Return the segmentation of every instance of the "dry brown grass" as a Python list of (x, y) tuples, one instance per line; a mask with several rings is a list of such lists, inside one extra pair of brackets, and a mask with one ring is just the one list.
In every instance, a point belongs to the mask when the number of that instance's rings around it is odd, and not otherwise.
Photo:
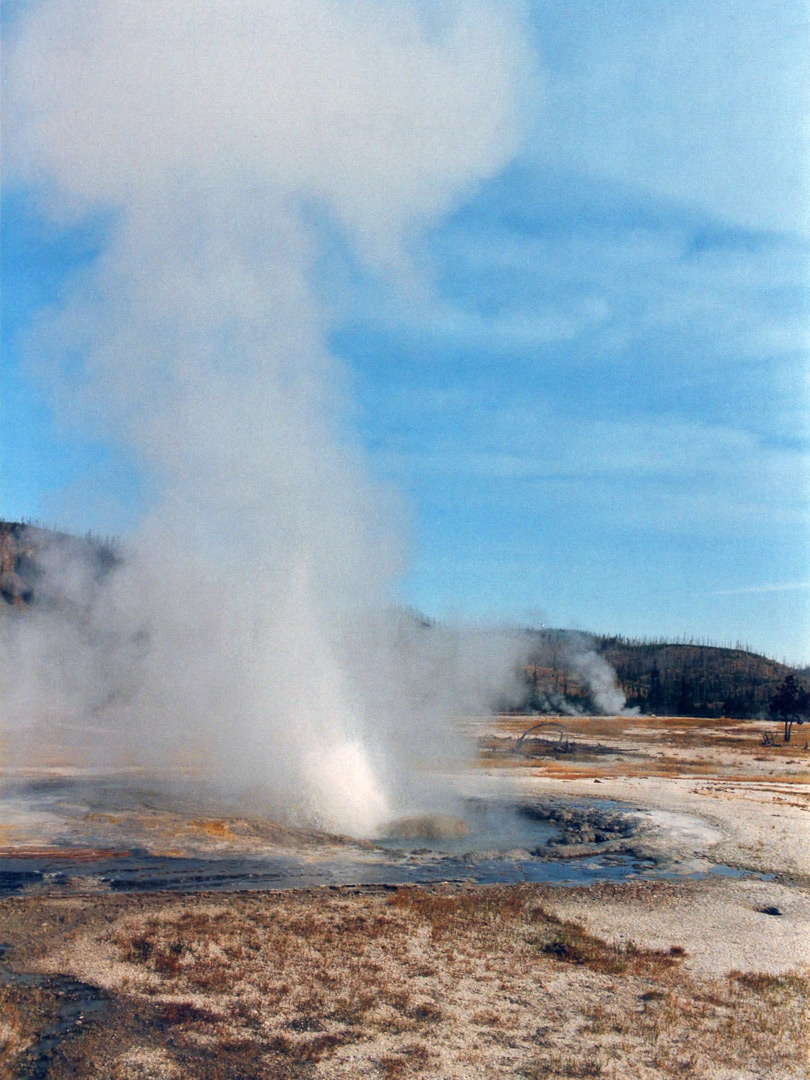
[[(628, 716), (606, 717), (510, 717), (499, 717), (494, 729), (481, 722), (469, 730), (480, 737), (479, 763), (489, 768), (531, 770), (532, 775), (562, 780), (693, 777), (699, 779), (724, 779), (736, 782), (802, 784), (810, 783), (810, 751), (804, 748), (804, 740), (796, 739), (788, 745), (778, 741), (772, 746), (763, 746), (762, 735), (774, 728), (773, 724), (718, 718)], [(568, 744), (568, 753), (553, 750), (555, 731), (537, 733), (550, 744), (539, 757), (517, 752), (517, 739), (535, 723), (561, 724)], [(601, 757), (588, 751), (595, 745), (610, 748), (615, 752)]]
[[(807, 980), (798, 974), (776, 977), (731, 972), (726, 979), (699, 979), (684, 969), (682, 948), (655, 950), (603, 941), (574, 922), (557, 918), (548, 907), (552, 890), (529, 885), (355, 892), (331, 891), (175, 899), (99, 900), (60, 944), (49, 931), (50, 967), (107, 988), (114, 995), (114, 1017), (70, 1037), (57, 1057), (52, 1075), (87, 1080), (143, 1080), (158, 1076), (214, 1080), (225, 1077), (461, 1078), (486, 1076), (639, 1078), (742, 1076), (806, 1077)], [(15, 990), (14, 1008), (27, 1012), (25, 1032), (9, 1010), (17, 1042), (6, 1045), (11, 1061), (44, 1020)], [(22, 939), (43, 915), (35, 903), (16, 901), (13, 924)], [(738, 1072), (714, 1073), (712, 1062), (722, 1062)]]
[(10, 986), (0, 986), (0, 1079), (11, 1080), (13, 1074), (11, 1070), (12, 1063), (26, 1046), (35, 1027), (34, 1003), (25, 1002), (24, 1008), (21, 1008), (21, 995)]

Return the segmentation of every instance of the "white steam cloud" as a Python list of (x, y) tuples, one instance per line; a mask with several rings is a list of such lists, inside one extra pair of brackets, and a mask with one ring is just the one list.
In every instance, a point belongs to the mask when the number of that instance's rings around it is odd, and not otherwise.
[(626, 698), (618, 683), (615, 671), (605, 658), (596, 651), (592, 642), (585, 635), (573, 633), (568, 636), (566, 642), (572, 669), (584, 682), (589, 692), (595, 707), (599, 712), (610, 715), (617, 715), (625, 710)]
[(328, 321), (312, 281), (320, 249), (317, 217), (336, 225), (368, 269), (419, 295), (410, 239), (508, 161), (519, 141), (519, 98), (532, 69), (519, 9), (507, 3), (335, 2), (331, 0), (150, 0), (44, 0), (19, 15), (6, 56), (8, 173), (37, 192), (44, 210), (66, 224), (105, 214), (107, 241), (93, 266), (74, 276), (59, 308), (43, 315), (31, 344), (41, 374), (72, 421), (128, 444), (157, 478), (162, 494), (120, 567), (101, 582), (74, 581), (75, 606), (9, 622), (6, 696), (13, 716), (34, 719), (52, 706), (94, 725), (81, 739), (89, 756), (206, 763), (239, 787), (261, 789), (277, 809), (336, 828), (367, 833), (393, 811), (409, 768), (444, 747), (447, 715), (483, 707), (513, 665), (515, 642), (425, 628), (392, 610), (392, 585), (402, 561), (396, 500), (372, 482), (361, 452), (347, 435), (347, 376), (327, 347)]

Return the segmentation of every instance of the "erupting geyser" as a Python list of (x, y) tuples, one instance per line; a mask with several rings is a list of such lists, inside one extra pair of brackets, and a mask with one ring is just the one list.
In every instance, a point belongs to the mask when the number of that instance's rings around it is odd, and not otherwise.
[(297, 631), (290, 639), (301, 652), (296, 663), (310, 673), (311, 687), (298, 706), (301, 714), (301, 764), (306, 795), (302, 808), (306, 816), (327, 828), (344, 830), (360, 835), (370, 835), (390, 814), (389, 801), (362, 737), (364, 733), (359, 718), (351, 709), (344, 673), (333, 657), (331, 645), (321, 632), (313, 613), (315, 609), (308, 592), (306, 570), (299, 562), (292, 574), (294, 601), (292, 615)]
[(276, 809), (338, 828), (369, 832), (407, 798), (407, 771), (445, 748), (447, 715), (480, 707), (510, 670), (511, 643), (466, 646), (389, 614), (400, 555), (392, 499), (376, 487), (346, 423), (346, 377), (326, 346), (337, 304), (316, 272), (324, 253), (320, 237), (337, 229), (369, 275), (416, 300), (428, 287), (407, 251), (417, 231), (455, 205), (469, 187), (504, 166), (517, 144), (516, 93), (530, 66), (518, 7), (505, 1), (429, 7), (400, 0), (369, 5), (323, 0), (160, 0), (44, 1), (17, 13), (6, 58), (8, 173), (37, 196), (40, 211), (67, 228), (92, 220), (103, 234), (96, 259), (69, 278), (59, 306), (41, 316), (29, 346), (40, 373), (68, 421), (131, 448), (159, 492), (118, 569), (102, 582), (70, 578), (75, 605), (14, 622), (6, 647), (16, 652), (4, 690), (16, 724), (34, 723), (45, 705), (74, 720), (77, 756), (200, 765)]

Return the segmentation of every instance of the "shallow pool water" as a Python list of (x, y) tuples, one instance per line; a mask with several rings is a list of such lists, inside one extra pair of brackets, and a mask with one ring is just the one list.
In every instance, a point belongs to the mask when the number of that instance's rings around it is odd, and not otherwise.
[(196, 892), (300, 888), (320, 886), (428, 884), (449, 881), (483, 883), (551, 882), (579, 884), (624, 878), (642, 870), (634, 860), (624, 856), (543, 861), (526, 853), (524, 857), (494, 853), (474, 857), (444, 856), (427, 861), (407, 858), (391, 861), (382, 855), (378, 860), (330, 859), (309, 861), (293, 857), (259, 858), (231, 857), (209, 858), (170, 857), (136, 853), (78, 863), (68, 857), (0, 858), (0, 896), (29, 892), (128, 892), (161, 891)]
[[(384, 837), (373, 842), (286, 829), (273, 832), (273, 823), (226, 817), (195, 819), (209, 808), (191, 792), (185, 805), (167, 790), (119, 777), (73, 778), (63, 776), (6, 786), (3, 803), (17, 822), (18, 845), (0, 849), (0, 895), (162, 891), (186, 892), (255, 890), (323, 886), (430, 884), (444, 881), (482, 883), (544, 882), (571, 885), (666, 875), (666, 868), (638, 844), (636, 834), (645, 815), (641, 809), (601, 800), (555, 798), (519, 801), (496, 797), (459, 799), (452, 814), (419, 814), (394, 822)], [(743, 874), (731, 868), (714, 867), (711, 874)]]

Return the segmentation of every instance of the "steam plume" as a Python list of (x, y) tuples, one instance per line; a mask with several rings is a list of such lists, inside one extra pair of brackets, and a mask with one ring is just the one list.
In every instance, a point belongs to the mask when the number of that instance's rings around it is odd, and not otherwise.
[(87, 429), (127, 443), (157, 478), (161, 494), (120, 567), (101, 584), (76, 583), (78, 617), (43, 612), (9, 643), (26, 675), (5, 688), (18, 716), (42, 709), (44, 692), (78, 718), (96, 716), (99, 754), (213, 762), (222, 774), (323, 825), (365, 832), (388, 814), (413, 746), (437, 745), (438, 720), (449, 711), (480, 705), (508, 669), (510, 644), (471, 672), (450, 653), (471, 649), (390, 614), (401, 555), (396, 499), (372, 482), (362, 454), (349, 435), (347, 376), (326, 346), (328, 321), (313, 281), (320, 252), (318, 219), (337, 225), (367, 269), (417, 294), (420, 286), (409, 238), (455, 205), (472, 185), (505, 165), (518, 140), (517, 97), (529, 67), (518, 11), (505, 3), (450, 4), (429, 14), (417, 2), (346, 3), (333, 0), (247, 0), (225, 5), (209, 0), (46, 0), (22, 14), (7, 54), (7, 131), (13, 179), (37, 189), (43, 210), (66, 224), (105, 214), (106, 241), (92, 268), (74, 276), (58, 309), (44, 315), (29, 348), (66, 415)]
[(584, 635), (575, 633), (570, 635), (567, 642), (573, 671), (583, 679), (598, 711), (607, 714), (619, 714), (625, 709), (626, 698), (619, 686), (615, 672), (607, 660), (596, 651), (592, 642)]

